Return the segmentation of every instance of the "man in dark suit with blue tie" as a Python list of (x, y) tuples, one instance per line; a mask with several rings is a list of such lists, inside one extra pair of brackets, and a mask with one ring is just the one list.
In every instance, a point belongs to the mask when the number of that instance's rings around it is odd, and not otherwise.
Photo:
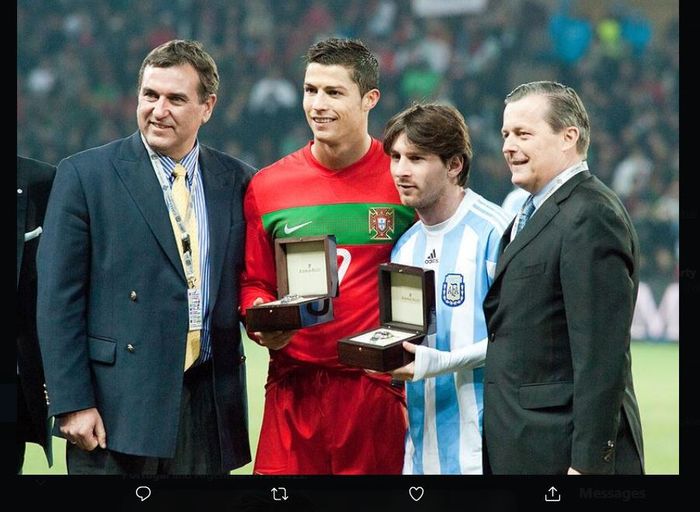
[(627, 212), (615, 194), (587, 170), (586, 156), (590, 138), (590, 123), (585, 109), (575, 90), (554, 82), (533, 82), (519, 86), (507, 96), (503, 119), (503, 152), (512, 174), (512, 183), (531, 193), (503, 238), (494, 281), (484, 302), (489, 338), (485, 367), (485, 390), (483, 429), (485, 474), (643, 474), (642, 435), (639, 412), (632, 381), (630, 349), (630, 328), (637, 294), (639, 262), (638, 239)]
[[(67, 444), (67, 466), (70, 474), (223, 474), (250, 461), (244, 363), (238, 316), (238, 273), (243, 260), (244, 222), (242, 207), (243, 193), (254, 170), (245, 163), (199, 143), (198, 129), (209, 120), (216, 102), (219, 80), (216, 64), (197, 41), (171, 40), (148, 53), (139, 72), (137, 116), (139, 131), (129, 137), (69, 157), (59, 164), (38, 255), (39, 278), (38, 325), (52, 415)], [(186, 199), (179, 203), (174, 183), (179, 177)]]
[(17, 453), (16, 465), (17, 473), (21, 472), (24, 460), (26, 441), (40, 444), (43, 448), (50, 467), (52, 464), (52, 450), (41, 356), (37, 337), (36, 316), (37, 284), (36, 253), (42, 231), (47, 202), (56, 170), (55, 166), (27, 158), (17, 156), (17, 292), (18, 312), (17, 349)]

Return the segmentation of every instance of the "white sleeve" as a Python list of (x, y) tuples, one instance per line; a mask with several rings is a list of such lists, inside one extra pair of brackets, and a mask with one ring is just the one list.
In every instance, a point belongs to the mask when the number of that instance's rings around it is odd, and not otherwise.
[(472, 369), (482, 366), (485, 360), (487, 345), (487, 339), (485, 338), (467, 347), (452, 351), (444, 351), (421, 345), (416, 345), (416, 349), (414, 369), (414, 376), (412, 381), (416, 381), (431, 377), (454, 372), (459, 369)]

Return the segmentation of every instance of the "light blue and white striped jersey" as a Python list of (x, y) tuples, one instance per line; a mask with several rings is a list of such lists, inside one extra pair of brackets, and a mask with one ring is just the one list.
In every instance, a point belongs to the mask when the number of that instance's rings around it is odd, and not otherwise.
[[(477, 365), (484, 365), (487, 332), (482, 303), (492, 282), (496, 264), (500, 239), (510, 219), (502, 209), (469, 189), (453, 216), (439, 225), (425, 226), (421, 221), (415, 224), (399, 239), (392, 252), (392, 262), (435, 270), (437, 334), (428, 336), (423, 343), (432, 349), (420, 352), (436, 359), (462, 351), (472, 351), (479, 354)], [(443, 364), (443, 369), (424, 379), (406, 383), (409, 422), (403, 470), (403, 474), (482, 474), (481, 437), (483, 398), (483, 369), (461, 361), (458, 365)]]

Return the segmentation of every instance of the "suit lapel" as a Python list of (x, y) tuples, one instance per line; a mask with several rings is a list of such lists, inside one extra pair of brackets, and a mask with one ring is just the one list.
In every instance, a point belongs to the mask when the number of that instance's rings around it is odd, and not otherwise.
[(170, 261), (185, 281), (184, 272), (166, 206), (163, 198), (163, 194), (145, 148), (138, 132), (126, 139), (113, 164), (118, 175)]
[(225, 253), (228, 243), (231, 219), (231, 197), (233, 186), (227, 182), (231, 179), (235, 179), (235, 173), (227, 172), (218, 159), (213, 156), (209, 149), (200, 144), (200, 168), (205, 198), (209, 231), (209, 267), (210, 271), (209, 286), (209, 310), (213, 311), (219, 287)]
[(520, 233), (509, 244), (510, 236), (510, 229), (506, 229), (501, 242), (503, 250), (496, 267), (494, 278), (494, 282), (498, 279), (513, 258), (517, 254), (525, 247), (543, 230), (560, 211), (559, 205), (566, 200), (579, 183), (586, 179), (592, 177), (588, 171), (583, 171), (573, 177), (563, 185), (550, 197), (546, 200), (530, 219)]
[[(559, 208), (556, 202), (552, 201), (546, 201), (533, 215), (522, 230), (514, 239), (513, 241), (507, 244), (497, 264), (494, 280), (497, 279), (502, 272), (507, 266), (514, 256), (530, 243), (537, 235), (551, 220), (558, 212)], [(507, 243), (510, 238), (510, 230), (504, 237), (503, 242)]]
[[(29, 197), (28, 182), (25, 173), (22, 169), (21, 161), (18, 158), (17, 165), (17, 228), (17, 251), (16, 284), (18, 288), (24, 249), (24, 235), (26, 231), (28, 210), (28, 195)], [(19, 190), (23, 191), (20, 194)]]

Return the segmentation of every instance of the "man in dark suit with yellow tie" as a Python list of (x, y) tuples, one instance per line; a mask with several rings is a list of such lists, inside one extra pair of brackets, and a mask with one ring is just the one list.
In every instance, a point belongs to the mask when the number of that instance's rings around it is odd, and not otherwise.
[(59, 164), (39, 251), (39, 337), (44, 358), (51, 415), (55, 416), (60, 434), (67, 439), (67, 463), (69, 474), (223, 474), (250, 461), (247, 422), (244, 361), (238, 314), (238, 273), (243, 258), (244, 222), (241, 199), (254, 170), (243, 162), (199, 143), (197, 130), (208, 121), (215, 106), (219, 81), (216, 65), (198, 42), (174, 40), (153, 49), (143, 61), (139, 75), (137, 116), (139, 131), (127, 138), (71, 156)]
[(507, 96), (503, 119), (503, 152), (512, 174), (512, 182), (531, 194), (503, 237), (494, 282), (484, 302), (489, 338), (485, 367), (484, 429), (484, 472), (498, 474), (643, 474), (642, 436), (639, 413), (632, 382), (630, 350), (630, 329), (638, 285), (639, 254), (638, 239), (628, 215), (617, 196), (587, 170), (586, 156), (590, 138), (589, 118), (579, 97), (573, 89), (554, 82), (535, 82), (521, 85)]
[(17, 354), (17, 473), (21, 472), (24, 460), (26, 442), (38, 443), (43, 447), (49, 466), (53, 465), (52, 450), (44, 382), (44, 376), (37, 333), (36, 319), (37, 282), (36, 253), (43, 227), (43, 222), (50, 191), (56, 170), (54, 166), (28, 158), (17, 156), (17, 279), (18, 309)]

